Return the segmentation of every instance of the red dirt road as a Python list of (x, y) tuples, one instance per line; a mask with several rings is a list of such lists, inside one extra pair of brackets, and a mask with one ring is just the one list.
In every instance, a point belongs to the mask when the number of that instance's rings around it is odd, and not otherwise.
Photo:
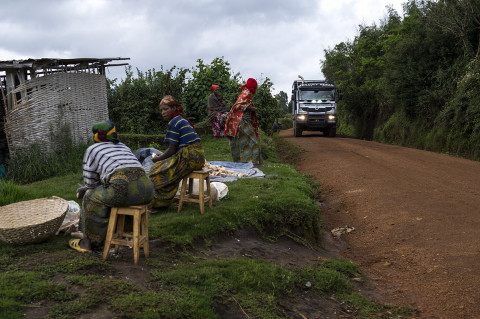
[(369, 281), (373, 282), (383, 297), (381, 301), (390, 304), (411, 306), (418, 309), (418, 318), (480, 318), (480, 162), (467, 160), (430, 152), (342, 137), (328, 138), (317, 132), (304, 132), (301, 138), (293, 138), (293, 129), (280, 132), (286, 140), (305, 149), (296, 167), (299, 172), (313, 175), (320, 183), (325, 208), (325, 224), (328, 229), (346, 225), (356, 228), (353, 232), (341, 236), (342, 240), (338, 242), (341, 256), (358, 264)]

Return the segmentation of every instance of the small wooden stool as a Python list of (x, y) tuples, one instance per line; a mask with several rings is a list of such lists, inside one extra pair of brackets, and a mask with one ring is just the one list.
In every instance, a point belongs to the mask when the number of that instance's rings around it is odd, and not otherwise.
[[(119, 246), (124, 246), (133, 247), (134, 260), (135, 266), (138, 263), (140, 247), (143, 247), (145, 257), (149, 257), (148, 225), (148, 220), (147, 205), (137, 205), (139, 206), (117, 207), (112, 207), (105, 242), (103, 254), (103, 259), (106, 260), (110, 249), (110, 245), (115, 245), (115, 253), (118, 253)], [(133, 234), (128, 233), (124, 233), (125, 215), (133, 216)], [(127, 238), (132, 238), (132, 241), (128, 241)]]
[[(201, 170), (197, 170), (193, 171), (189, 174), (183, 178), (181, 190), (179, 198), (178, 208), (177, 212), (180, 213), (182, 206), (183, 202), (188, 202), (199, 203), (200, 207), (201, 214), (204, 214), (205, 211), (204, 206), (205, 201), (208, 200), (209, 202), (209, 207), (212, 208), (212, 203), (210, 181), (210, 177), (209, 177), (211, 170), (209, 169), (205, 169)], [(198, 198), (193, 195), (193, 183), (194, 179), (198, 179), (199, 183), (199, 191)], [(207, 184), (207, 194), (205, 197), (204, 187), (204, 183), (205, 179)], [(187, 190), (187, 180), (188, 182), (188, 193)]]

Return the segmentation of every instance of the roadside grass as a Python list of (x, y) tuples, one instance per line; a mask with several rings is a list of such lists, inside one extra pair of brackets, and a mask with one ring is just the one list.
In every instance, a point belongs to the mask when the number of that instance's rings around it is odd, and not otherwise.
[(277, 177), (258, 179), (241, 179), (237, 181), (226, 183), (229, 189), (227, 196), (219, 202), (215, 202), (214, 209), (207, 209), (205, 215), (201, 215), (197, 205), (185, 205), (180, 215), (176, 212), (176, 207), (171, 207), (162, 213), (152, 214), (149, 219), (150, 230), (149, 234), (151, 238), (163, 238), (176, 245), (192, 245), (195, 239), (204, 238), (223, 232), (232, 232), (248, 225), (252, 226), (266, 238), (273, 240), (283, 235), (290, 236), (311, 247), (318, 247), (321, 242), (321, 218), (318, 212), (318, 205), (312, 200), (313, 190), (306, 182), (306, 178), (298, 174), (291, 167), (284, 164), (268, 163), (262, 166), (262, 171), (267, 174), (276, 174)]
[[(172, 207), (160, 213), (152, 214), (149, 219), (149, 239), (161, 238), (173, 246), (168, 254), (153, 254), (145, 262), (145, 267), (149, 272), (149, 281), (143, 286), (127, 279), (114, 271), (115, 258), (104, 261), (98, 253), (80, 254), (68, 248), (68, 237), (59, 235), (39, 244), (13, 246), (0, 242), (0, 318), (24, 318), (23, 311), (34, 303), (49, 305), (49, 318), (76, 318), (83, 314), (92, 314), (100, 307), (106, 307), (116, 318), (218, 318), (216, 307), (236, 307), (256, 318), (283, 318), (292, 316), (283, 305), (284, 300), (295, 300), (299, 302), (306, 289), (321, 297), (335, 298), (344, 303), (360, 318), (394, 318), (413, 315), (414, 309), (390, 307), (376, 303), (359, 294), (351, 282), (352, 277), (362, 277), (357, 265), (342, 259), (328, 259), (307, 267), (287, 268), (260, 259), (236, 258), (211, 259), (194, 256), (188, 252), (198, 239), (207, 243), (212, 236), (222, 233), (230, 233), (247, 226), (253, 227), (267, 240), (274, 241), (281, 236), (287, 236), (313, 249), (320, 249), (322, 227), (321, 210), (314, 200), (318, 190), (309, 176), (298, 174), (292, 166), (281, 163), (281, 159), (295, 157), (302, 152), (275, 136), (261, 138), (268, 158), (261, 168), (264, 173), (273, 176), (268, 178), (242, 179), (227, 184), (229, 189), (227, 197), (214, 204), (212, 209), (206, 208), (206, 213), (201, 215), (197, 205), (186, 205), (180, 214)], [(14, 201), (53, 196), (74, 200), (77, 183), (82, 183), (81, 171), (21, 186), (10, 183), (0, 184), (0, 194), (13, 193), (9, 199)], [(202, 135), (202, 141), (208, 161), (231, 160), (228, 140)]]

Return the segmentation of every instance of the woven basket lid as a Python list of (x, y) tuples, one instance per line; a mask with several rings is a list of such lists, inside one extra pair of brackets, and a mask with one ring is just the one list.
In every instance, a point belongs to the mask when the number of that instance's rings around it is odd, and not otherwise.
[(19, 202), (0, 207), (0, 238), (6, 242), (18, 244), (38, 242), (48, 238), (55, 233), (62, 223), (68, 208), (68, 201), (58, 197), (53, 197)]

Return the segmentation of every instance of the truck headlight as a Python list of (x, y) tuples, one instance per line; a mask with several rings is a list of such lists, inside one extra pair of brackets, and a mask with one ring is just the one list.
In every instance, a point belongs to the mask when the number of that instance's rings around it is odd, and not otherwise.
[(299, 120), (303, 120), (302, 121), (306, 119), (306, 116), (304, 115), (300, 115), (296, 118)]
[(334, 115), (328, 115), (328, 119), (331, 120), (333, 120), (337, 117)]

